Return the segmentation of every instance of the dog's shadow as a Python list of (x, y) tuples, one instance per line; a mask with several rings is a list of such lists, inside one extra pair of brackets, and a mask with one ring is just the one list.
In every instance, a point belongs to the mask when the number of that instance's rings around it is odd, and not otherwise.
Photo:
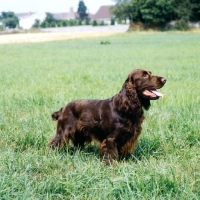
[[(157, 158), (162, 155), (164, 151), (163, 149), (163, 145), (159, 139), (152, 138), (154, 139), (146, 138), (142, 138), (138, 143), (134, 152), (135, 153), (130, 154), (126, 156), (121, 156), (119, 157), (119, 161), (123, 161), (123, 160), (136, 162), (138, 161), (147, 160), (151, 157), (153, 156), (153, 157)], [(95, 142), (91, 144), (87, 144), (83, 147), (77, 146), (79, 147), (74, 147), (73, 145), (69, 145), (59, 151), (59, 153), (65, 155), (66, 157), (66, 154), (70, 156), (74, 156), (78, 155), (78, 156), (82, 155), (83, 157), (86, 156), (92, 156), (97, 158), (101, 157), (99, 155), (99, 145)]]
[(87, 155), (93, 155), (98, 157), (99, 155), (99, 145), (95, 143), (95, 144), (93, 143), (91, 144), (87, 144), (83, 146), (85, 147), (81, 146), (74, 146), (71, 144), (70, 144), (63, 148), (59, 150), (56, 150), (61, 154), (67, 155), (66, 154), (70, 156), (74, 156), (78, 154)]

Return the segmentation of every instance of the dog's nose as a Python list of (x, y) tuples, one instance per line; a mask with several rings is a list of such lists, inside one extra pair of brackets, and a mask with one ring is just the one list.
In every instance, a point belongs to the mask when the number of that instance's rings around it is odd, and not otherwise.
[(163, 77), (161, 80), (162, 83), (165, 83), (167, 80)]

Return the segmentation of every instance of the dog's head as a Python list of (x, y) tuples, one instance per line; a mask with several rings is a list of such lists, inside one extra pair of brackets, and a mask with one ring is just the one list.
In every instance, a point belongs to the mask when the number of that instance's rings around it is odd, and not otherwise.
[(141, 69), (137, 69), (130, 72), (127, 79), (126, 80), (124, 86), (130, 90), (136, 91), (138, 98), (139, 98), (142, 105), (145, 109), (148, 109), (150, 106), (150, 100), (156, 100), (164, 96), (163, 94), (158, 91), (158, 89), (162, 88), (166, 82), (166, 78), (159, 76), (152, 75), (152, 74), (150, 71)]

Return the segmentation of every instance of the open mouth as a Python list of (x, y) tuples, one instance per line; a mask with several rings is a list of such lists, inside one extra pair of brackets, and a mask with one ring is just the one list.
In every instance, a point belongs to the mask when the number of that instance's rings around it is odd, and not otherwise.
[(148, 97), (153, 100), (160, 98), (159, 97), (163, 98), (164, 96), (164, 95), (156, 90), (145, 90), (141, 93), (146, 97)]

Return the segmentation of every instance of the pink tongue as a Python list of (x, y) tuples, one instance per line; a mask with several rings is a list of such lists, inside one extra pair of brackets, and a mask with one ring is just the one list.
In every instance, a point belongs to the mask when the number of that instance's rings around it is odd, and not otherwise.
[(156, 97), (156, 93), (155, 95), (154, 93), (147, 90), (143, 91), (143, 94), (147, 96), (154, 97)]
[(164, 95), (156, 90), (151, 90), (151, 92), (155, 94), (155, 95), (163, 98), (164, 96)]

